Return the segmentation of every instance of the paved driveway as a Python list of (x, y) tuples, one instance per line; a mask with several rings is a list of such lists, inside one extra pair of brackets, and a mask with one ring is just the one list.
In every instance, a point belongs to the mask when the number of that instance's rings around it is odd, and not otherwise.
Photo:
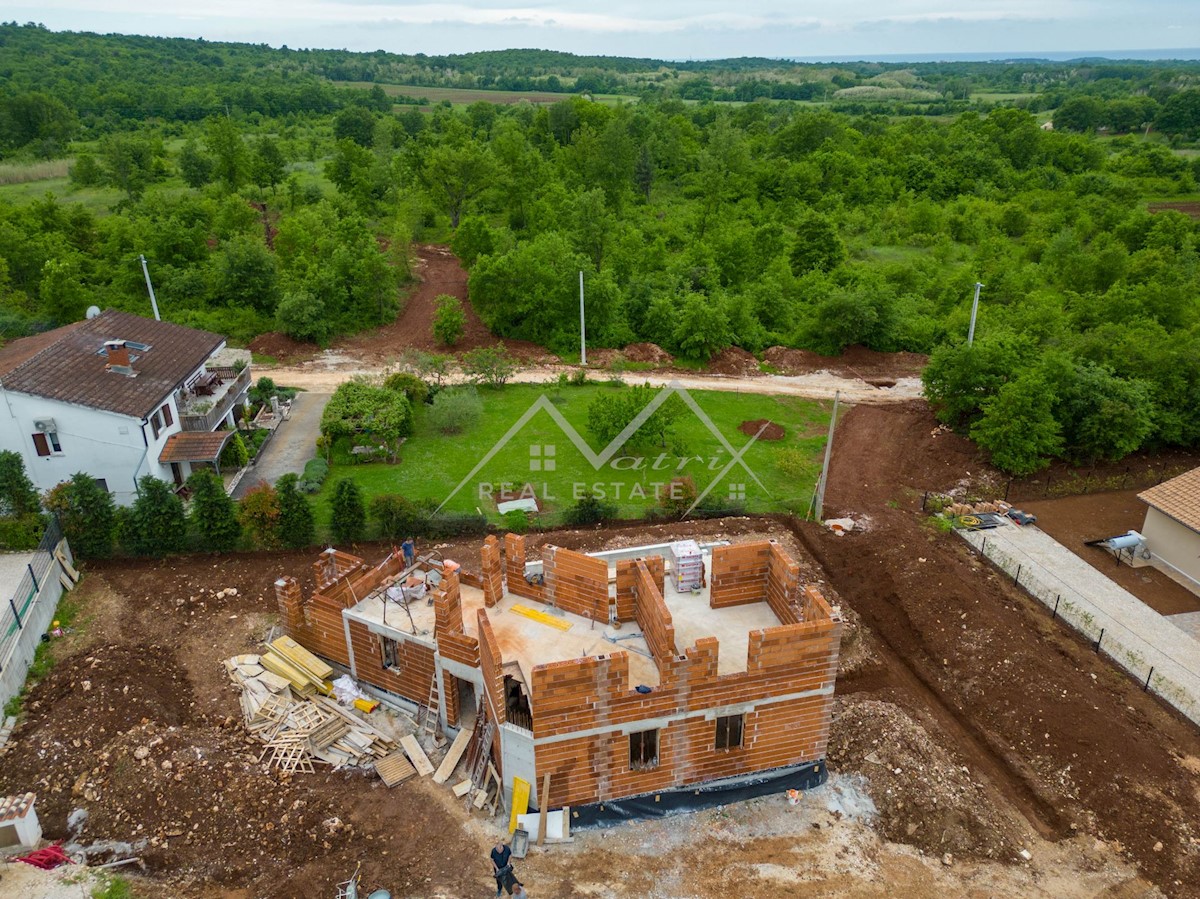
[(294, 399), (289, 419), (282, 423), (261, 454), (253, 469), (247, 472), (235, 490), (235, 498), (240, 498), (252, 487), (264, 480), (273, 485), (286, 473), (302, 474), (306, 462), (316, 456), (316, 445), (322, 413), (332, 394), (324, 393), (300, 392)]

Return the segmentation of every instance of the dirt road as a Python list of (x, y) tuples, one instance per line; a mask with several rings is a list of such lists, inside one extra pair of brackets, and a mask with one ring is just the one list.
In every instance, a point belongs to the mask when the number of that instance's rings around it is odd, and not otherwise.
[[(715, 390), (773, 395), (789, 395), (817, 399), (831, 399), (839, 391), (844, 402), (851, 403), (886, 404), (911, 401), (922, 397), (920, 378), (901, 378), (891, 387), (876, 387), (862, 379), (821, 372), (792, 376), (733, 377), (716, 375), (645, 372), (596, 372), (591, 376), (596, 379), (619, 378), (626, 383), (662, 386), (677, 384), (691, 390)], [(307, 362), (283, 366), (255, 366), (255, 373), (268, 376), (280, 384), (329, 394), (340, 384), (355, 377), (379, 377), (387, 368), (385, 363), (371, 364), (340, 352), (331, 351)], [(570, 366), (546, 364), (521, 367), (512, 382), (527, 383), (549, 383), (556, 380), (560, 373), (574, 371)], [(449, 380), (461, 383), (464, 379), (460, 371)]]

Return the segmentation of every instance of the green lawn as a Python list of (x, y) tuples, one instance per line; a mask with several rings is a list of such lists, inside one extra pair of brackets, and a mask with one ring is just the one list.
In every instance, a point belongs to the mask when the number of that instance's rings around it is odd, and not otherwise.
[[(547, 514), (560, 513), (575, 502), (574, 490), (596, 487), (618, 504), (622, 517), (636, 517), (655, 504), (655, 483), (665, 485), (678, 473), (689, 474), (702, 491), (732, 457), (690, 410), (680, 416), (673, 449), (651, 446), (629, 449), (598, 470), (580, 453), (545, 410), (540, 411), (445, 505), (446, 511), (480, 511), (493, 520), (499, 519), (495, 504), (480, 485), (506, 483), (517, 492), (531, 484)], [(543, 393), (595, 450), (595, 442), (586, 429), (589, 402), (598, 394), (619, 389), (605, 384), (557, 389), (548, 385), (510, 385), (499, 391), (483, 390), (484, 414), (469, 431), (449, 438), (430, 431), (424, 420), (424, 408), (418, 410), (415, 433), (404, 445), (399, 464), (353, 463), (343, 447), (336, 450), (330, 477), (316, 500), (319, 526), (327, 525), (333, 485), (341, 477), (354, 478), (368, 495), (396, 493), (413, 500), (443, 501)], [(806, 511), (820, 467), (831, 404), (797, 398), (694, 390), (691, 395), (737, 453), (751, 439), (737, 430), (741, 422), (767, 418), (785, 427), (783, 440), (757, 442), (741, 457), (763, 486), (735, 465), (709, 495), (719, 500), (743, 496), (748, 511)], [(531, 470), (531, 459), (548, 457), (547, 447), (553, 447), (554, 471)], [(641, 458), (641, 470), (629, 470)]]

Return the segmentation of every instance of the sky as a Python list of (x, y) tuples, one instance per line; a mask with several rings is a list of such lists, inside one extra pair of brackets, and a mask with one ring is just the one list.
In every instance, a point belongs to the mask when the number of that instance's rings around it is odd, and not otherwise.
[(39, 22), (52, 29), (175, 36), (305, 47), (438, 54), (509, 48), (542, 48), (589, 54), (684, 59), (748, 56), (813, 58), (901, 56), (926, 57), (965, 53), (1003, 56), (1150, 50), (1169, 48), (1200, 48), (1200, 14), (1196, 0), (852, 0), (487, 0), (419, 3), (400, 0), (156, 0), (43, 0), (35, 5), (19, 0), (0, 14), (6, 20)]

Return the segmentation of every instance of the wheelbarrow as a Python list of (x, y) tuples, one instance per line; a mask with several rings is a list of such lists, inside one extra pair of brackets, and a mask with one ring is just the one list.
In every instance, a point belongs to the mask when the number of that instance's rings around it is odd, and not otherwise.
[[(359, 885), (360, 879), (361, 863), (360, 863), (351, 879), (337, 885), (338, 889), (336, 899), (360, 899)], [(390, 891), (379, 889), (368, 894), (365, 899), (392, 899)]]

